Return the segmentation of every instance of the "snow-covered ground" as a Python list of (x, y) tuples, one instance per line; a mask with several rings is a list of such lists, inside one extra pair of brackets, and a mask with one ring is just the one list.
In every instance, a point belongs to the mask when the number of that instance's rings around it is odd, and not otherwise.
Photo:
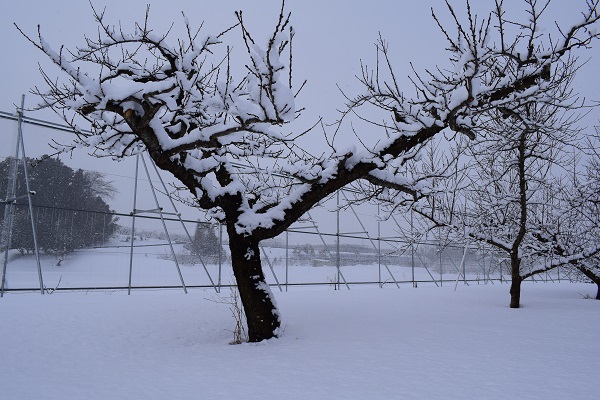
[[(322, 259), (305, 257), (307, 265), (285, 265), (286, 250), (282, 248), (263, 248), (263, 265), (268, 283), (274, 286), (273, 291), (286, 290), (286, 282), (293, 287), (304, 284), (316, 284), (332, 286), (337, 282), (359, 283), (372, 282), (375, 287), (379, 281), (385, 286), (396, 287), (395, 280), (411, 287), (413, 278), (421, 284), (454, 286), (459, 275), (460, 266), (449, 262), (444, 273), (440, 274), (437, 262), (428, 263), (419, 260), (414, 271), (410, 266), (410, 260), (399, 260), (394, 264), (378, 264), (377, 256), (373, 253), (370, 264), (343, 265), (338, 276), (335, 260), (324, 263)], [(130, 263), (130, 249), (127, 243), (115, 241), (113, 247), (78, 250), (68, 255), (59, 264), (57, 256), (41, 254), (41, 267), (44, 286), (51, 289), (127, 287), (129, 283)], [(175, 263), (170, 259), (170, 252), (166, 242), (158, 240), (145, 240), (141, 246), (135, 247), (131, 267), (131, 283), (133, 287), (162, 287), (181, 286), (181, 281)], [(206, 269), (198, 262), (191, 264), (182, 245), (176, 245), (175, 250), (180, 260), (180, 270), (186, 286), (209, 286), (215, 284), (229, 285), (234, 282), (228, 255), (220, 267), (214, 262), (205, 264)], [(6, 275), (8, 289), (39, 288), (39, 279), (35, 257), (31, 254), (22, 256), (15, 250), (11, 250)], [(487, 282), (488, 277), (498, 281), (501, 276), (498, 266), (490, 273), (475, 264), (466, 269), (467, 278), (475, 284)], [(536, 279), (549, 280), (550, 276), (542, 275)], [(1, 261), (5, 254), (0, 254)], [(426, 270), (423, 265), (430, 265)], [(507, 278), (505, 271), (502, 278)], [(553, 279), (557, 277), (555, 271)]]
[(584, 294), (595, 294), (593, 285), (527, 282), (523, 290), (523, 309), (508, 309), (508, 284), (483, 285), (434, 287), (368, 288), (335, 291), (328, 287), (275, 292), (283, 317), (284, 332), (281, 338), (258, 344), (230, 345), (234, 323), (227, 306), (218, 302), (212, 290), (194, 290), (186, 295), (178, 290), (134, 291), (130, 297), (124, 292), (59, 292), (43, 296), (31, 293), (8, 293), (0, 301), (0, 392), (5, 399), (288, 399), (597, 399), (597, 373), (599, 365), (600, 302), (583, 298)]

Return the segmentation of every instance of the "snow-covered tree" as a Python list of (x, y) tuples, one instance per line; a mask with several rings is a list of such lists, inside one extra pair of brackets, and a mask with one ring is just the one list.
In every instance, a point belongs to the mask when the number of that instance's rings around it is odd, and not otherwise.
[(447, 195), (438, 199), (437, 204), (430, 203), (430, 216), (440, 225), (452, 228), (465, 239), (482, 243), (491, 247), (507, 261), (511, 278), (511, 308), (520, 308), (521, 282), (525, 279), (561, 266), (580, 265), (600, 251), (599, 243), (588, 240), (572, 240), (578, 237), (588, 237), (589, 224), (573, 224), (575, 215), (583, 211), (575, 207), (564, 194), (569, 190), (564, 174), (568, 173), (569, 156), (578, 137), (577, 132), (570, 128), (571, 121), (562, 119), (564, 114), (553, 105), (534, 103), (523, 107), (519, 113), (505, 118), (499, 115), (485, 126), (485, 132), (467, 146), (466, 156), (471, 160), (462, 182), (453, 185), (459, 188), (451, 204)]
[[(431, 162), (424, 164), (428, 175), (438, 174), (436, 185), (428, 198), (414, 206), (414, 210), (434, 225), (426, 225), (425, 231), (434, 228), (441, 229), (463, 242), (476, 242), (490, 247), (509, 264), (511, 279), (511, 308), (520, 308), (521, 282), (528, 278), (564, 265), (582, 265), (600, 251), (600, 244), (589, 240), (572, 241), (590, 229), (590, 224), (573, 226), (574, 214), (582, 211), (564, 197), (565, 185), (564, 176), (571, 168), (569, 156), (582, 138), (575, 126), (578, 121), (577, 111), (582, 106), (570, 88), (579, 64), (575, 56), (568, 56), (556, 62), (543, 65), (535, 86), (523, 91), (541, 90), (538, 95), (522, 97), (516, 96), (503, 105), (485, 110), (476, 116), (473, 139), (465, 142), (463, 148), (452, 157), (431, 156), (429, 160), (437, 160), (438, 166)], [(501, 2), (497, 2), (496, 19), (501, 32), (509, 24), (520, 28), (514, 42), (501, 41), (501, 49), (518, 64), (522, 58), (529, 59), (550, 45), (556, 47), (556, 42), (548, 44), (542, 41), (540, 20), (545, 8), (533, 1), (528, 1), (530, 22), (525, 25), (506, 20), (501, 9)], [(501, 79), (519, 72), (510, 65), (499, 69), (492, 68), (493, 74)], [(596, 11), (591, 8), (588, 16), (595, 18)], [(468, 34), (463, 34), (462, 39), (468, 42)]]
[[(585, 174), (574, 174), (567, 191), (563, 193), (562, 200), (567, 204), (569, 212), (564, 213), (564, 222), (560, 233), (557, 237), (557, 251), (562, 254), (572, 253), (573, 249), (584, 248), (592, 248), (600, 243), (600, 128), (596, 127), (596, 134), (590, 137), (584, 153), (587, 158), (585, 165)], [(573, 281), (590, 281), (597, 285), (596, 299), (600, 301), (600, 253), (590, 257), (569, 263), (566, 274)]]
[[(79, 132), (74, 146), (92, 147), (97, 155), (124, 157), (147, 151), (158, 167), (173, 174), (195, 197), (197, 205), (225, 224), (228, 236), (233, 268), (247, 320), (249, 341), (258, 341), (279, 335), (280, 316), (262, 270), (259, 248), (260, 241), (277, 236), (317, 204), (344, 186), (361, 179), (414, 194), (420, 187), (418, 182), (406, 178), (400, 167), (407, 160), (413, 158), (420, 147), (447, 129), (472, 138), (476, 136), (479, 117), (499, 108), (514, 108), (531, 98), (548, 96), (547, 74), (550, 66), (558, 64), (575, 48), (587, 46), (596, 35), (587, 29), (598, 20), (595, 2), (590, 4), (581, 21), (565, 30), (565, 36), (548, 47), (533, 46), (529, 52), (521, 52), (509, 43), (502, 28), (494, 29), (490, 19), (479, 20), (469, 13), (469, 20), (464, 24), (455, 19), (461, 38), (451, 41), (450, 58), (454, 66), (450, 71), (430, 73), (426, 79), (414, 79), (418, 94), (415, 98), (406, 97), (394, 82), (378, 87), (377, 76), (365, 75), (368, 92), (350, 103), (351, 112), (369, 103), (387, 112), (387, 131), (374, 146), (342, 148), (327, 140), (322, 154), (314, 155), (300, 148), (294, 139), (305, 132), (286, 133), (295, 130), (291, 123), (298, 114), (292, 83), (290, 44), (294, 34), (283, 6), (273, 33), (262, 48), (246, 27), (240, 11), (236, 15), (247, 53), (246, 72), (236, 78), (230, 65), (229, 48), (223, 43), (231, 28), (216, 36), (201, 36), (186, 23), (189, 37), (172, 42), (168, 35), (156, 35), (144, 21), (129, 34), (120, 26), (110, 26), (101, 14), (95, 13), (99, 28), (98, 38), (87, 38), (83, 46), (73, 51), (55, 50), (41, 36), (29, 40), (53, 61), (69, 79), (62, 84), (44, 73), (50, 90), (35, 90), (48, 106), (60, 113)], [(82, 118), (94, 132), (88, 135), (80, 128)]]

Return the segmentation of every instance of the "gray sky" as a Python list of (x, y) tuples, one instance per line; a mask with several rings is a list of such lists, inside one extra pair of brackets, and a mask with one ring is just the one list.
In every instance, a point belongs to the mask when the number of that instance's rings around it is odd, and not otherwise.
[[(360, 72), (360, 59), (372, 65), (375, 55), (373, 44), (380, 32), (390, 43), (394, 66), (399, 77), (410, 73), (409, 63), (413, 62), (417, 70), (447, 64), (443, 38), (432, 19), (430, 10), (433, 6), (444, 21), (449, 18), (442, 0), (408, 1), (287, 0), (287, 9), (292, 12), (292, 22), (296, 31), (294, 46), (294, 71), (296, 83), (309, 80), (297, 105), (308, 108), (301, 129), (305, 128), (320, 115), (331, 121), (336, 117), (336, 109), (343, 108), (344, 100), (335, 84), (355, 95), (360, 89), (354, 76)], [(0, 85), (0, 111), (13, 112), (22, 95), (35, 85), (44, 85), (38, 70), (38, 62), (53, 76), (59, 75), (49, 64), (44, 55), (27, 42), (11, 24), (16, 23), (28, 34), (35, 36), (38, 23), (42, 28), (43, 37), (57, 50), (61, 44), (71, 47), (83, 43), (83, 34), (93, 35), (96, 29), (88, 2), (59, 0), (24, 0), (6, 4), (0, 16), (0, 53), (2, 57)], [(164, 32), (174, 21), (173, 40), (181, 33), (183, 11), (194, 26), (205, 20), (204, 33), (217, 33), (235, 22), (234, 10), (244, 9), (245, 19), (254, 36), (265, 42), (279, 12), (280, 0), (261, 0), (193, 1), (173, 0), (152, 2), (150, 20), (157, 33)], [(76, 154), (73, 159), (62, 157), (68, 165), (78, 168), (96, 169), (108, 174), (109, 179), (114, 180), (121, 192), (113, 202), (113, 208), (119, 211), (131, 211), (134, 164), (133, 159), (117, 163), (107, 159), (95, 160), (84, 154)], [(584, 97), (600, 99), (600, 84), (597, 77), (600, 70), (600, 43), (582, 55), (582, 59), (592, 58), (581, 70), (575, 84), (575, 89)], [(97, 10), (106, 6), (108, 19), (116, 24), (120, 19), (126, 30), (134, 21), (143, 19), (147, 1), (93, 0)], [(570, 22), (579, 18), (577, 9), (586, 5), (584, 0), (554, 0), (545, 21), (549, 31), (554, 31), (552, 21)], [(24, 131), (27, 142), (28, 156), (37, 156), (50, 151), (46, 144), (52, 137), (48, 131), (26, 126)], [(0, 120), (0, 158), (13, 153), (13, 147), (6, 144), (15, 132), (14, 123)], [(28, 114), (33, 117), (60, 121), (46, 110)], [(473, 1), (475, 10), (483, 10), (493, 5), (493, 0)], [(504, 0), (513, 11), (521, 10), (522, 0)], [(464, 16), (464, 2), (452, 0), (455, 9)], [(26, 107), (32, 107), (36, 101), (32, 95), (26, 95)], [(584, 121), (590, 125), (598, 122), (596, 112)], [(412, 93), (409, 83), (404, 79), (408, 93)], [(66, 137), (63, 133), (56, 135), (64, 141)], [(188, 213), (188, 218), (195, 218), (196, 214)]]

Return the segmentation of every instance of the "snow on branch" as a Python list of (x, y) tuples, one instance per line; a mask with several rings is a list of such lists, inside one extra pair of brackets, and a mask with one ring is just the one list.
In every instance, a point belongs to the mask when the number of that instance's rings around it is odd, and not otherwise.
[[(434, 14), (434, 19), (450, 44), (448, 56), (453, 68), (429, 70), (411, 77), (416, 96), (407, 96), (393, 71), (389, 45), (381, 36), (376, 44), (378, 60), (374, 72), (365, 64), (359, 78), (364, 93), (348, 98), (348, 106), (339, 122), (338, 129), (345, 129), (344, 120), (356, 117), (381, 128), (381, 138), (373, 145), (363, 144), (363, 149), (338, 147), (334, 139), (329, 142), (332, 151), (315, 156), (297, 146), (283, 128), (299, 115), (292, 86), (292, 27), (283, 2), (272, 32), (263, 44), (250, 31), (241, 12), (236, 13), (236, 22), (218, 35), (203, 35), (201, 27), (195, 31), (184, 16), (186, 39), (173, 40), (170, 30), (163, 34), (154, 33), (148, 25), (148, 9), (143, 21), (128, 31), (120, 25), (112, 26), (105, 19), (104, 14), (93, 11), (99, 29), (98, 38), (85, 38), (85, 44), (73, 51), (62, 49), (56, 51), (45, 41), (40, 31), (36, 39), (27, 38), (66, 74), (69, 81), (62, 83), (43, 72), (49, 90), (34, 89), (46, 106), (53, 108), (80, 133), (75, 142), (61, 148), (90, 147), (99, 156), (123, 157), (147, 151), (159, 168), (172, 172), (193, 195), (199, 206), (220, 217), (235, 220), (238, 232), (265, 238), (280, 233), (312, 207), (337, 190), (360, 179), (377, 186), (401, 189), (409, 197), (431, 186), (423, 177), (406, 178), (402, 166), (408, 161), (417, 161), (422, 148), (444, 130), (476, 138), (480, 125), (491, 113), (508, 113), (529, 102), (552, 101), (556, 65), (571, 56), (571, 51), (588, 45), (598, 36), (592, 31), (597, 19), (597, 0), (589, 3), (581, 21), (565, 30), (560, 41), (541, 44), (537, 18), (523, 23), (524, 31), (511, 40), (505, 32), (506, 20), (501, 0), (487, 18), (479, 19), (467, 4), (467, 21), (463, 23), (453, 8), (447, 4), (459, 36), (452, 37)], [(238, 76), (239, 66), (232, 66), (232, 48), (224, 42), (238, 28), (244, 43), (246, 62), (244, 71)], [(374, 121), (362, 115), (362, 108), (374, 107), (390, 116), (383, 121)], [(527, 53), (517, 53), (515, 43), (525, 40), (532, 44)], [(80, 123), (91, 124), (92, 134), (82, 131)], [(534, 2), (528, 2), (535, 17), (541, 15)], [(430, 171), (433, 178), (440, 171)]]
[[(50, 91), (34, 90), (43, 99), (43, 105), (53, 108), (76, 127), (74, 116), (80, 115), (91, 124), (96, 135), (79, 135), (78, 145), (95, 148), (96, 154), (121, 157), (133, 154), (146, 149), (174, 154), (190, 149), (213, 148), (247, 142), (242, 138), (249, 131), (252, 138), (265, 137), (271, 142), (285, 141), (284, 137), (269, 130), (268, 125), (281, 125), (294, 119), (296, 115), (288, 68), (284, 52), (289, 46), (289, 14), (285, 20), (283, 14), (265, 50), (255, 43), (247, 48), (250, 61), (247, 66), (247, 73), (237, 81), (231, 76), (229, 47), (217, 57), (218, 50), (223, 48), (223, 36), (239, 25), (246, 38), (247, 34), (240, 12), (238, 23), (218, 34), (201, 37), (201, 28), (194, 32), (184, 14), (187, 40), (170, 40), (170, 31), (157, 35), (148, 25), (149, 6), (144, 21), (128, 33), (121, 25), (113, 26), (106, 21), (104, 14), (92, 9), (99, 29), (97, 38), (85, 37), (85, 44), (70, 52), (62, 47), (57, 52), (47, 43), (39, 30), (37, 40), (27, 37), (36, 47), (42, 51), (70, 78), (69, 82), (61, 85), (55, 82), (44, 72)], [(245, 152), (251, 152), (254, 144), (246, 147)], [(139, 134), (149, 128), (152, 134)]]
[[(387, 137), (380, 140), (374, 149), (365, 149), (371, 160), (364, 158), (364, 162), (389, 165), (387, 157), (402, 158), (407, 152), (423, 146), (444, 130), (464, 135), (472, 140), (481, 135), (489, 121), (496, 118), (523, 115), (519, 110), (530, 104), (554, 106), (566, 108), (578, 107), (576, 98), (565, 92), (576, 72), (577, 58), (573, 50), (588, 48), (598, 35), (595, 30), (598, 20), (598, 0), (588, 1), (579, 21), (570, 26), (557, 28), (560, 40), (553, 36), (542, 34), (542, 17), (547, 6), (546, 2), (523, 1), (529, 18), (524, 21), (509, 20), (502, 1), (497, 0), (494, 9), (485, 18), (480, 18), (472, 11), (470, 2), (466, 0), (466, 18), (465, 22), (447, 0), (447, 9), (453, 23), (449, 28), (442, 24), (436, 13), (432, 10), (434, 20), (447, 41), (450, 68), (437, 67), (420, 73), (415, 70), (411, 79), (415, 93), (412, 97), (404, 91), (392, 67), (390, 44), (380, 36), (375, 44), (376, 62), (373, 67), (362, 63), (362, 73), (358, 78), (364, 90), (357, 96), (346, 95), (347, 106), (338, 123), (338, 131), (347, 118), (356, 117), (385, 132)], [(522, 121), (538, 128), (545, 123), (548, 129), (554, 129), (555, 119), (545, 121)], [(381, 121), (373, 119), (372, 115), (384, 115)], [(508, 23), (518, 29), (507, 29)], [(396, 173), (387, 167), (388, 172)]]

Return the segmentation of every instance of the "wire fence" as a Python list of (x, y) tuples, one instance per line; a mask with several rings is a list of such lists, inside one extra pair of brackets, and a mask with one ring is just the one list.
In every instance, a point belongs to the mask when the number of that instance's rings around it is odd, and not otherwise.
[[(2, 267), (2, 292), (39, 290), (43, 293), (59, 290), (130, 290), (152, 288), (201, 288), (218, 291), (223, 287), (235, 285), (224, 227), (189, 218), (185, 219), (169, 194), (170, 190), (152, 162), (149, 167), (142, 156), (135, 160), (135, 177), (126, 172), (134, 167), (123, 161), (116, 172), (111, 160), (95, 170), (116, 181), (120, 190), (117, 196), (133, 198), (132, 211), (120, 213), (86, 209), (86, 205), (68, 206), (59, 202), (31, 205), (30, 189), (10, 190), (10, 176), (17, 176), (9, 170), (1, 182), (8, 182), (7, 199), (0, 203), (1, 212), (0, 263)], [(341, 289), (367, 286), (392, 287), (428, 285), (495, 284), (511, 280), (506, 258), (490, 249), (436, 241), (412, 242), (398, 232), (402, 231), (396, 217), (381, 222), (376, 207), (351, 205), (346, 191), (340, 191), (324, 201), (279, 237), (263, 242), (261, 248), (262, 263), (268, 283), (276, 290), (317, 286)], [(16, 160), (25, 156), (26, 142), (28, 157), (40, 158), (47, 150), (35, 148), (37, 144), (61, 141), (58, 137), (71, 131), (70, 127), (25, 116), (19, 111), (15, 114), (0, 112), (0, 119), (18, 126), (7, 126), (8, 135), (18, 138), (0, 154), (3, 160), (14, 156), (11, 152), (16, 148)], [(562, 279), (561, 269), (530, 279), (547, 281)], [(27, 141), (22, 134), (24, 124), (36, 135), (35, 140)], [(52, 185), (55, 178), (47, 177), (43, 185)], [(198, 209), (188, 209), (188, 215), (198, 215)], [(89, 158), (78, 168), (89, 168)], [(139, 176), (140, 161), (146, 176)]]
[[(221, 288), (235, 285), (224, 228), (218, 225), (163, 216), (166, 229), (158, 224), (160, 217), (139, 215), (134, 217), (159, 226), (130, 230), (133, 215), (34, 206), (34, 219), (38, 232), (44, 232), (38, 239), (40, 243), (47, 243), (43, 235), (59, 237), (66, 242), (76, 242), (85, 230), (72, 223), (76, 219), (94, 227), (98, 241), (92, 246), (68, 246), (60, 244), (51, 248), (40, 249), (40, 265), (44, 291), (67, 290), (129, 290), (155, 288), (210, 289), (219, 292)], [(315, 223), (311, 229), (293, 228), (276, 238), (264, 241), (261, 246), (261, 256), (267, 281), (275, 290), (286, 291), (292, 288), (324, 286), (334, 289), (346, 289), (365, 286), (393, 287), (426, 285), (435, 286), (466, 284), (495, 284), (511, 280), (506, 258), (488, 249), (436, 243), (411, 243), (399, 238), (383, 238), (337, 232), (322, 232)], [(5, 274), (5, 291), (27, 291), (40, 290), (37, 266), (32, 243), (21, 233), (21, 242), (15, 243), (9, 251)], [(561, 270), (531, 278), (534, 280), (552, 281), (561, 279)], [(198, 232), (206, 232), (201, 243), (197, 243)], [(27, 230), (30, 226), (22, 223), (15, 231)], [(16, 205), (17, 213), (26, 209), (25, 204)], [(119, 224), (109, 227), (117, 219)], [(53, 225), (44, 228), (43, 223)]]

